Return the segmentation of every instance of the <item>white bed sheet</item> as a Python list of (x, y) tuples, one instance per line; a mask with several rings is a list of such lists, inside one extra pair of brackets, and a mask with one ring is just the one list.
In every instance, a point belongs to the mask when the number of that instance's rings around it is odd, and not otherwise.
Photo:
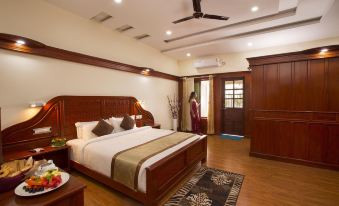
[[(142, 127), (135, 129), (112, 134), (88, 140), (76, 139), (68, 141), (67, 145), (71, 146), (71, 159), (85, 166), (109, 177), (111, 174), (111, 165), (112, 157), (117, 153), (121, 151), (144, 143), (171, 133), (174, 131), (159, 129), (154, 129), (150, 127)], [(190, 138), (183, 142), (154, 156), (146, 161), (142, 164), (138, 178), (138, 190), (142, 192), (146, 193), (146, 168), (151, 165), (197, 139), (202, 138), (202, 136), (196, 135), (194, 137)]]

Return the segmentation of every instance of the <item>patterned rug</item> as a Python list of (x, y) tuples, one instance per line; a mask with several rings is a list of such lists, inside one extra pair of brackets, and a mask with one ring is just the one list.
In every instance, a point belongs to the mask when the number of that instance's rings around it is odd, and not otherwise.
[(211, 168), (206, 167), (202, 166), (199, 170), (175, 195), (171, 197), (169, 201), (164, 206), (232, 206), (236, 205), (238, 197), (242, 184), (244, 177), (243, 175), (233, 173)]

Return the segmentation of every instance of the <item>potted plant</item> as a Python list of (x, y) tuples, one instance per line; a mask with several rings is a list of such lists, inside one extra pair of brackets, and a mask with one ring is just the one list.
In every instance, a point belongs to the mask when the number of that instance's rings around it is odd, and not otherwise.
[(58, 138), (53, 138), (51, 142), (51, 146), (54, 147), (60, 147), (65, 146), (66, 142), (66, 139), (64, 138), (60, 138), (56, 137)]
[(170, 110), (170, 112), (172, 120), (172, 129), (175, 131), (177, 131), (178, 125), (178, 120), (180, 107), (180, 103), (178, 98), (175, 94), (172, 99), (170, 96), (167, 96)]

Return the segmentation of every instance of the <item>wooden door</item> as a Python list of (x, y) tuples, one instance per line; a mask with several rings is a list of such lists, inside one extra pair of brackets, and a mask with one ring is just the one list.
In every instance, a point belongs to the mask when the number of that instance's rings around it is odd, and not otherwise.
[(221, 129), (222, 127), (222, 133), (229, 134), (240, 135), (244, 135), (244, 80), (241, 78), (234, 78), (230, 79), (223, 79), (222, 95), (223, 99), (222, 98), (223, 103), (222, 114), (223, 119)]

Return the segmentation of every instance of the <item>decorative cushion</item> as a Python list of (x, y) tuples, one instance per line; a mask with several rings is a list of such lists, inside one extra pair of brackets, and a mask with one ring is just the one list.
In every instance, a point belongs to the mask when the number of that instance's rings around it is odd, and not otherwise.
[(121, 123), (120, 127), (126, 130), (129, 130), (134, 128), (135, 123), (134, 119), (130, 117), (130, 116), (126, 114), (123, 119)]
[[(114, 129), (114, 133), (116, 133), (121, 132), (126, 130), (124, 129), (120, 126), (123, 120), (123, 117), (111, 117), (110, 119), (109, 117), (109, 122), (112, 126), (113, 124)], [(131, 116), (130, 116), (133, 120), (135, 116), (133, 115)], [(136, 124), (134, 124), (134, 128), (136, 128)]]
[(107, 135), (112, 133), (114, 129), (115, 128), (104, 120), (101, 119), (92, 131), (95, 135), (100, 136), (102, 136)]

